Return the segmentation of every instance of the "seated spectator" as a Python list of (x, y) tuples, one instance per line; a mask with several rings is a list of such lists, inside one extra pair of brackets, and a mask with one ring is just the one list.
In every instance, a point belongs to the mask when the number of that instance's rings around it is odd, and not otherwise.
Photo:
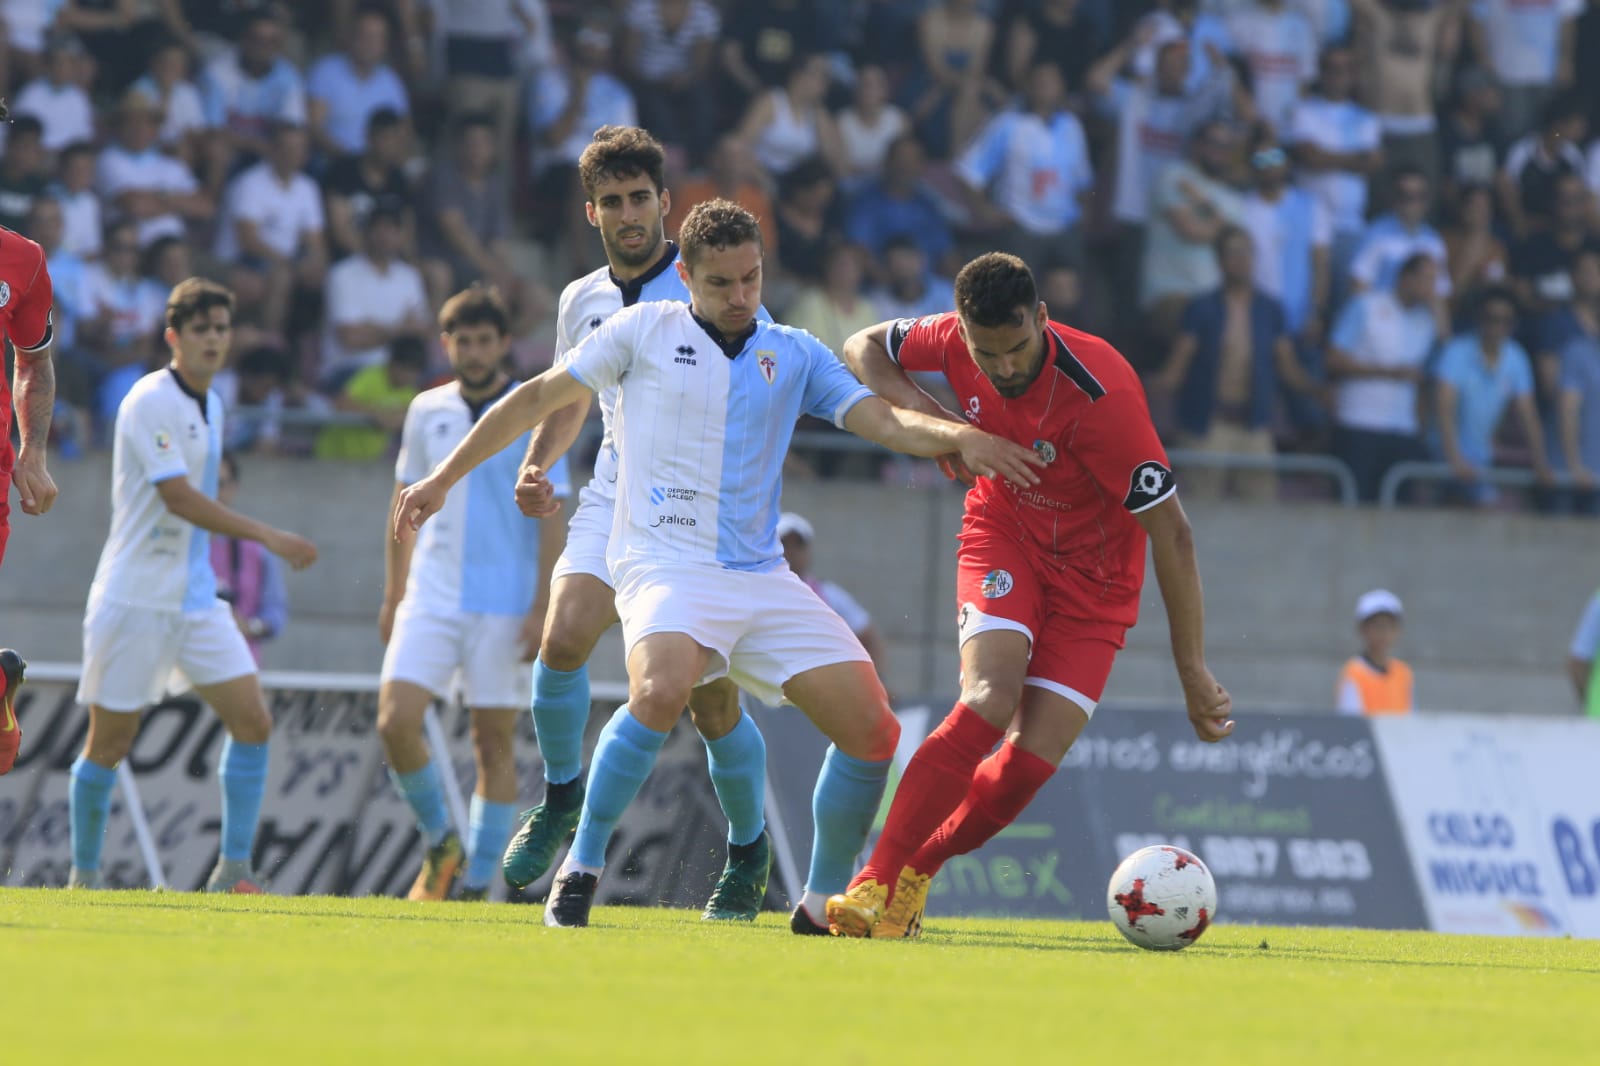
[(3, 154), (0, 158), (0, 226), (21, 232), (36, 199), (45, 193), (48, 185), (48, 164), (42, 141), (42, 124), (33, 116), (23, 115), (11, 120)]
[(1244, 62), (1250, 74), (1259, 117), (1280, 134), (1288, 130), (1303, 88), (1317, 75), (1318, 43), (1315, 31), (1303, 13), (1295, 9), (1285, 0), (1249, 0), (1236, 8), (1226, 25), (1235, 52)]
[(828, 61), (822, 54), (810, 54), (794, 61), (782, 85), (765, 91), (751, 103), (738, 128), (738, 135), (752, 145), (756, 158), (765, 170), (775, 178), (781, 179), (807, 159), (821, 157), (835, 174), (844, 173), (845, 165), (837, 128), (824, 103), (830, 80)]
[(344, 384), (335, 401), (337, 411), (364, 416), (372, 425), (333, 425), (321, 430), (313, 453), (318, 459), (371, 460), (384, 456), (398, 439), (408, 405), (420, 390), (427, 364), (427, 350), (419, 338), (406, 335), (389, 343), (386, 362), (357, 370)]
[(1220, 275), (1217, 240), (1224, 229), (1241, 224), (1243, 217), (1243, 198), (1229, 182), (1236, 152), (1236, 135), (1226, 123), (1213, 121), (1203, 124), (1193, 135), (1189, 160), (1173, 164), (1161, 175), (1155, 190), (1144, 253), (1142, 306), (1151, 312), (1150, 328), (1159, 337), (1170, 336), (1172, 323), (1189, 300), (1218, 286)]
[(824, 254), (820, 284), (808, 285), (787, 308), (785, 322), (809, 332), (837, 354), (848, 337), (883, 320), (884, 314), (863, 291), (865, 271), (860, 247), (842, 241), (835, 241)]
[(627, 11), (622, 42), (621, 68), (629, 78), (638, 101), (642, 124), (664, 143), (684, 146), (691, 160), (700, 163), (711, 149), (716, 108), (712, 99), (715, 51), (722, 23), (717, 6), (709, 0), (633, 0)]
[(270, 130), (277, 124), (304, 125), (307, 119), (305, 88), (300, 72), (284, 55), (285, 28), (270, 10), (262, 9), (249, 17), (236, 46), (215, 56), (204, 67), (200, 80), (206, 123), (212, 132), (208, 148), (207, 185), (218, 191), (239, 167), (251, 164), (268, 154)]
[(1574, 79), (1574, 19), (1582, 10), (1585, 0), (1473, 0), (1467, 25), (1468, 37), (1478, 62), (1494, 73), (1504, 98), (1502, 121), (1507, 137), (1514, 137), (1533, 125), (1556, 89), (1570, 86)]
[(844, 178), (848, 188), (857, 188), (881, 175), (891, 148), (906, 132), (909, 124), (904, 112), (889, 101), (889, 78), (881, 66), (863, 65), (856, 72), (856, 81), (852, 102), (838, 113), (836, 120), (845, 164)]
[(1589, 718), (1600, 719), (1600, 672), (1595, 668), (1600, 661), (1600, 591), (1589, 600), (1571, 641), (1567, 666), (1568, 674), (1574, 685), (1580, 703)]
[(167, 42), (152, 55), (147, 73), (133, 84), (132, 90), (142, 92), (156, 102), (162, 113), (159, 140), (162, 145), (192, 165), (200, 163), (206, 127), (205, 109), (199, 88), (190, 78), (190, 61), (188, 52), (177, 42)]
[(156, 150), (160, 113), (155, 101), (138, 90), (131, 90), (121, 99), (114, 125), (114, 141), (98, 156), (96, 190), (112, 216), (135, 220), (141, 245), (164, 235), (186, 235), (186, 220), (207, 220), (215, 213), (212, 198), (202, 189), (193, 172), (182, 162)]
[(667, 235), (676, 240), (679, 222), (698, 204), (717, 198), (727, 199), (750, 211), (759, 221), (767, 262), (776, 262), (778, 251), (777, 227), (772, 204), (765, 187), (766, 178), (749, 144), (735, 134), (728, 134), (718, 139), (712, 151), (703, 175), (671, 184), (672, 209), (665, 217)]
[(346, 51), (325, 55), (312, 66), (307, 81), (309, 123), (315, 148), (330, 158), (360, 154), (365, 146), (369, 118), (380, 109), (404, 115), (409, 114), (409, 98), (402, 80), (388, 64), (390, 22), (382, 6), (365, 6), (359, 9), (348, 34)]
[(1284, 138), (1299, 169), (1301, 186), (1315, 197), (1329, 215), (1333, 231), (1330, 246), (1330, 276), (1335, 287), (1331, 295), (1342, 296), (1349, 267), (1366, 224), (1368, 182), (1382, 164), (1382, 130), (1377, 117), (1352, 99), (1355, 85), (1354, 55), (1348, 48), (1335, 45), (1322, 53), (1317, 81), (1295, 109)]
[(321, 377), (327, 387), (334, 388), (354, 371), (382, 364), (390, 344), (403, 336), (424, 337), (431, 329), (431, 316), (422, 276), (416, 268), (400, 258), (405, 236), (402, 217), (391, 211), (379, 207), (370, 212), (364, 225), (364, 250), (337, 263), (328, 272), (324, 302), (326, 318)]
[(1056, 66), (1071, 94), (1082, 91), (1089, 70), (1102, 50), (1100, 27), (1085, 9), (1090, 6), (1078, 0), (1039, 0), (1025, 5), (1013, 5), (1010, 20), (1003, 30), (1001, 44), (1008, 89), (1020, 91), (1030, 70), (1039, 62), (1048, 62)]
[(1419, 427), (1419, 390), (1430, 354), (1441, 336), (1442, 307), (1435, 294), (1437, 266), (1431, 257), (1419, 251), (1403, 262), (1393, 290), (1377, 289), (1358, 294), (1341, 310), (1330, 336), (1326, 364), (1333, 384), (1333, 453), (1351, 468), (1361, 502), (1376, 502), (1384, 475), (1397, 463), (1425, 458)]
[(1364, 593), (1358, 600), (1356, 611), (1357, 630), (1362, 646), (1361, 654), (1347, 661), (1340, 673), (1337, 695), (1337, 709), (1341, 714), (1374, 716), (1410, 714), (1414, 709), (1414, 678), (1410, 666), (1392, 654), (1402, 630), (1403, 608), (1399, 598), (1384, 588)]
[(1586, 248), (1575, 255), (1573, 268), (1574, 296), (1570, 306), (1561, 313), (1567, 321), (1554, 329), (1563, 336), (1558, 350), (1558, 369), (1556, 435), (1551, 448), (1552, 467), (1565, 470), (1575, 482), (1575, 490), (1564, 494), (1562, 509), (1589, 516), (1600, 515), (1600, 249)]
[[(1177, 396), (1178, 422), (1183, 447), (1205, 452), (1265, 456), (1275, 455), (1272, 422), (1280, 384), (1297, 392), (1314, 393), (1318, 387), (1298, 363), (1281, 305), (1254, 286), (1255, 252), (1248, 232), (1230, 224), (1217, 235), (1214, 252), (1220, 265), (1221, 287), (1192, 300), (1186, 307), (1168, 361), (1153, 383), (1156, 388)], [(1185, 490), (1194, 498), (1214, 498), (1222, 494), (1226, 482), (1231, 481), (1230, 492), (1254, 501), (1274, 498), (1277, 480), (1271, 471), (1198, 467), (1184, 471)]]
[(83, 85), (87, 55), (80, 41), (70, 35), (52, 39), (46, 58), (45, 74), (23, 86), (11, 108), (13, 115), (36, 118), (42, 126), (42, 145), (52, 155), (73, 142), (93, 140), (95, 135), (93, 111), (89, 96)]
[(392, 109), (379, 109), (368, 118), (364, 151), (359, 156), (348, 156), (334, 161), (323, 175), (324, 207), (332, 256), (337, 259), (356, 253), (361, 249), (361, 233), (370, 214), (378, 208), (400, 216), (405, 231), (404, 256), (416, 256), (416, 217), (417, 195), (404, 167), (410, 153), (411, 129), (405, 117)]
[(967, 143), (983, 121), (987, 108), (1000, 95), (987, 83), (995, 40), (995, 25), (980, 9), (979, 0), (936, 0), (924, 8), (916, 23), (920, 60), (903, 95), (917, 134), (936, 158), (944, 159)]
[(143, 250), (141, 274), (158, 285), (168, 293), (184, 280), (195, 275), (191, 253), (187, 242), (177, 237), (170, 236), (157, 239)]
[(1351, 281), (1357, 289), (1391, 288), (1400, 265), (1418, 251), (1425, 252), (1435, 259), (1438, 270), (1436, 280), (1440, 296), (1448, 296), (1452, 291), (1445, 245), (1439, 233), (1427, 222), (1433, 203), (1428, 177), (1419, 169), (1402, 168), (1391, 173), (1393, 211), (1375, 220), (1365, 230), (1350, 267)]
[(1495, 186), (1501, 175), (1504, 144), (1500, 139), (1496, 120), (1500, 107), (1499, 91), (1492, 77), (1481, 68), (1471, 67), (1464, 70), (1457, 79), (1456, 89), (1441, 130), (1442, 180), (1442, 198), (1447, 209), (1457, 205), (1465, 189), (1477, 186)]
[(1489, 285), (1503, 283), (1507, 278), (1511, 255), (1497, 234), (1494, 213), (1495, 199), (1489, 186), (1470, 186), (1461, 191), (1455, 212), (1454, 224), (1444, 232), (1447, 261), (1450, 265), (1451, 283), (1457, 308), (1464, 310), (1470, 307), (1481, 289)]
[(722, 74), (726, 83), (724, 100), (745, 101), (781, 84), (800, 57), (820, 52), (825, 48), (827, 31), (818, 18), (813, 0), (766, 0), (762, 3), (731, 5), (719, 57)]
[(98, 257), (101, 247), (103, 226), (100, 200), (94, 189), (97, 154), (93, 146), (85, 142), (78, 142), (65, 148), (58, 159), (59, 181), (48, 188), (48, 195), (61, 204), (64, 230), (62, 241), (63, 248), (86, 259)]
[(1547, 105), (1538, 128), (1515, 142), (1509, 149), (1499, 182), (1502, 210), (1514, 238), (1523, 239), (1536, 230), (1549, 228), (1553, 222), (1551, 208), (1557, 186), (1563, 177), (1584, 175), (1585, 162), (1581, 147), (1585, 139), (1587, 119), (1573, 97), (1562, 97)]
[(890, 239), (883, 250), (883, 284), (873, 292), (872, 299), (883, 319), (914, 318), (950, 311), (954, 306), (953, 281), (934, 275), (924, 251), (912, 235), (902, 234)]
[(881, 676), (886, 652), (884, 640), (874, 624), (870, 614), (848, 591), (836, 583), (814, 577), (812, 565), (812, 547), (816, 538), (814, 528), (806, 518), (793, 512), (785, 512), (779, 515), (777, 531), (786, 561), (791, 571), (811, 588), (846, 624), (861, 642)]
[(518, 72), (516, 55), (520, 41), (534, 28), (530, 8), (517, 0), (480, 0), (474, 3), (445, 3), (434, 7), (434, 32), (442, 38), (450, 126), (457, 127), (470, 116), (486, 121), (495, 157), (511, 159), (517, 113)]
[(1445, 346), (1434, 372), (1439, 455), (1451, 466), (1459, 482), (1458, 489), (1465, 502), (1481, 505), (1496, 502), (1494, 487), (1480, 481), (1480, 472), (1494, 465), (1494, 439), (1506, 410), (1514, 409), (1528, 442), (1536, 475), (1543, 485), (1550, 479), (1542, 429), (1534, 400), (1534, 377), (1527, 353), (1514, 338), (1517, 317), (1515, 297), (1509, 289), (1501, 287), (1487, 289), (1479, 299), (1475, 330), (1456, 337)]
[(1513, 245), (1510, 261), (1510, 273), (1516, 292), (1532, 316), (1541, 316), (1565, 304), (1572, 296), (1571, 268), (1574, 254), (1592, 242), (1586, 226), (1592, 205), (1591, 194), (1577, 174), (1563, 174), (1554, 184), (1550, 208), (1554, 224), (1540, 229)]
[(110, 224), (104, 236), (103, 260), (90, 264), (84, 275), (79, 335), (83, 349), (96, 357), (90, 375), (95, 397), (95, 414), (102, 433), (114, 424), (116, 412), (128, 390), (155, 365), (163, 348), (161, 337), (168, 291), (140, 275), (140, 247), (137, 228), (130, 219)]
[(95, 63), (98, 85), (113, 94), (120, 94), (138, 77), (148, 56), (166, 39), (176, 39), (188, 45), (191, 36), (187, 22), (178, 4), (169, 0), (141, 3), (134, 0), (58, 0), (55, 30), (73, 34), (80, 38)]
[[(812, 157), (793, 168), (780, 183), (776, 211), (778, 249), (775, 264), (789, 279), (801, 282), (820, 282), (826, 250), (841, 231), (836, 181), (831, 168), (821, 157)], [(768, 270), (774, 265), (769, 258)]]
[(957, 257), (953, 237), (938, 202), (922, 180), (927, 165), (924, 150), (914, 135), (906, 134), (896, 139), (890, 147), (881, 178), (869, 181), (853, 198), (846, 228), (850, 240), (865, 247), (872, 255), (882, 257), (892, 239), (908, 236), (917, 243), (930, 263), (936, 264), (948, 271)]
[(1059, 70), (1051, 63), (1039, 63), (1027, 75), (1024, 110), (1005, 111), (995, 116), (959, 158), (955, 170), (965, 183), (975, 212), (981, 219), (990, 216), (1004, 227), (990, 239), (994, 247), (1022, 258), (1041, 281), (1041, 297), (1059, 305), (1057, 272), (1075, 272), (1082, 264), (1083, 243), (1080, 225), (1084, 199), (1093, 189), (1094, 175), (1082, 126), (1066, 105), (1066, 94)]
[(298, 290), (320, 291), (327, 268), (327, 249), (322, 202), (316, 183), (302, 171), (310, 157), (310, 137), (303, 127), (280, 122), (270, 130), (266, 158), (241, 172), (229, 185), (215, 245), (215, 258), (236, 268), (233, 287), (240, 293), (241, 306), (256, 302), (249, 295), (259, 291), (263, 326), (271, 332), (284, 333), (289, 329), (290, 304)]
[(61, 0), (9, 0), (4, 5), (4, 24), (6, 43), (4, 62), (10, 65), (10, 79), (13, 84), (26, 83), (39, 75), (44, 69), (48, 34), (56, 27), (59, 9), (63, 6)]
[(91, 413), (94, 406), (94, 385), (100, 374), (93, 356), (79, 349), (78, 324), (83, 311), (83, 294), (88, 265), (83, 259), (63, 246), (64, 218), (60, 203), (49, 195), (35, 198), (24, 230), (44, 251), (50, 272), (53, 292), (51, 353), (56, 368), (58, 415), (68, 420), (61, 428), (60, 439), (80, 449), (92, 440)]
[(290, 359), (282, 349), (269, 345), (259, 345), (248, 349), (237, 360), (236, 365), (217, 375), (213, 385), (221, 395), (226, 413), (224, 447), (230, 451), (272, 454), (279, 450), (284, 434), (281, 418), (283, 411), (290, 406), (296, 388)]
[[(214, 534), (210, 537), (210, 563), (216, 576), (217, 598), (230, 606), (236, 623), (245, 637), (255, 661), (259, 664), (261, 644), (278, 636), (288, 620), (288, 602), (280, 561), (257, 541)], [(219, 466), (216, 494), (217, 503), (233, 508), (238, 495), (239, 469), (234, 452), (224, 451)]]

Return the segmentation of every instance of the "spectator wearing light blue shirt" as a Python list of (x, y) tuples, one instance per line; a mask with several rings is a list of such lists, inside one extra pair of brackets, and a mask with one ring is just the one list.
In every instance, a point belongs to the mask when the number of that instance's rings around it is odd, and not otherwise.
[(1420, 169), (1405, 167), (1393, 172), (1392, 198), (1394, 210), (1371, 223), (1366, 230), (1350, 267), (1350, 277), (1357, 289), (1392, 288), (1401, 264), (1416, 252), (1427, 252), (1439, 267), (1436, 283), (1438, 295), (1449, 296), (1451, 288), (1446, 247), (1441, 236), (1427, 220), (1432, 204), (1431, 186), (1426, 175)]
[(1480, 482), (1480, 473), (1493, 464), (1495, 434), (1507, 409), (1513, 407), (1527, 439), (1536, 476), (1542, 484), (1550, 480), (1542, 429), (1534, 400), (1534, 380), (1530, 360), (1522, 346), (1513, 339), (1517, 318), (1515, 298), (1509, 289), (1497, 286), (1486, 289), (1478, 301), (1476, 329), (1451, 340), (1445, 347), (1434, 371), (1439, 453), (1459, 478), (1461, 493), (1468, 502), (1480, 504), (1493, 503), (1497, 497), (1492, 487)]
[(203, 69), (200, 82), (205, 122), (215, 133), (207, 178), (209, 188), (219, 189), (240, 164), (266, 156), (270, 129), (275, 122), (303, 125), (307, 119), (305, 87), (299, 70), (282, 54), (285, 30), (276, 17), (264, 10), (248, 18), (237, 47), (216, 55)]
[(853, 198), (846, 224), (846, 233), (850, 240), (863, 246), (876, 257), (884, 257), (891, 242), (899, 237), (908, 237), (915, 241), (929, 263), (948, 270), (954, 251), (953, 236), (936, 200), (923, 183), (926, 160), (924, 148), (913, 133), (896, 138), (888, 150), (882, 176), (869, 180)]
[(1551, 448), (1552, 465), (1566, 470), (1575, 481), (1575, 490), (1566, 495), (1562, 509), (1588, 515), (1600, 515), (1600, 431), (1600, 249), (1586, 247), (1575, 255), (1572, 268), (1574, 297), (1571, 305), (1562, 312), (1568, 321), (1566, 338), (1559, 350), (1559, 382), (1557, 402), (1557, 445)]
[(390, 26), (382, 9), (366, 7), (359, 11), (351, 28), (347, 51), (326, 55), (312, 66), (308, 79), (309, 121), (314, 143), (320, 152), (332, 157), (361, 154), (365, 145), (367, 123), (373, 113), (387, 109), (404, 116), (410, 112), (408, 94), (397, 73), (384, 61), (389, 53)]

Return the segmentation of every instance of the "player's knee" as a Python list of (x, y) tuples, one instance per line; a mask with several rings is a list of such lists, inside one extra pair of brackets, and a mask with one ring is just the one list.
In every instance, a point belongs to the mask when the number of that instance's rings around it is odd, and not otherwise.
[(412, 720), (411, 716), (401, 713), (391, 705), (380, 704), (376, 728), (382, 743), (388, 748), (397, 743), (404, 743), (420, 735), (420, 723)]
[(540, 659), (547, 668), (563, 672), (572, 672), (584, 666), (592, 649), (592, 643), (579, 634), (573, 626), (564, 623), (558, 618), (544, 634), (540, 652)]
[(901, 733), (901, 724), (884, 702), (872, 723), (864, 740), (864, 751), (858, 757), (871, 762), (881, 762), (892, 758), (898, 746)]
[(691, 686), (672, 678), (657, 676), (644, 676), (630, 683), (629, 706), (634, 716), (647, 726), (659, 730), (669, 729), (677, 720), (688, 701)]
[(241, 743), (254, 744), (265, 744), (270, 739), (273, 723), (270, 715), (264, 706), (258, 704), (247, 713), (241, 716), (229, 726), (229, 732), (233, 739)]
[(1009, 723), (1021, 701), (1022, 689), (1020, 678), (1016, 683), (978, 676), (963, 683), (961, 702), (985, 720), (999, 727), (1003, 727)]

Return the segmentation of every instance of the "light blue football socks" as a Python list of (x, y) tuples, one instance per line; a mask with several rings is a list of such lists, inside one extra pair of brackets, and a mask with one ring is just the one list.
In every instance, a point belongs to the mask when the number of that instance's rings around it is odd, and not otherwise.
[(474, 793), (470, 801), (466, 867), (462, 883), (464, 888), (477, 890), (487, 888), (493, 876), (500, 869), (501, 859), (514, 828), (517, 808), (515, 804), (490, 801)]
[(116, 779), (116, 770), (91, 762), (81, 753), (71, 766), (69, 799), (72, 864), (75, 869), (86, 873), (99, 870), (105, 825), (110, 811), (112, 792)]
[(432, 848), (444, 840), (450, 829), (450, 819), (438, 773), (435, 764), (431, 761), (420, 769), (407, 774), (399, 774), (390, 768), (390, 775), (396, 786), (411, 807), (416, 817), (427, 847)]
[(813, 795), (814, 840), (806, 886), (807, 894), (817, 893), (824, 897), (845, 891), (853, 874), (857, 858), (862, 851), (881, 802), (892, 761), (868, 762), (850, 757), (830, 744)]
[(669, 734), (649, 728), (634, 718), (625, 703), (613, 715), (600, 734), (589, 773), (586, 798), (568, 861), (588, 871), (597, 871), (604, 866), (607, 846), (618, 821), (649, 775)]
[(729, 733), (718, 739), (706, 741), (710, 775), (721, 807), (729, 822), (728, 840), (732, 845), (752, 844), (765, 829), (764, 802), (766, 747), (761, 733), (749, 715), (741, 714), (738, 724)]
[(532, 712), (537, 740), (544, 763), (545, 779), (552, 783), (565, 783), (577, 779), (582, 771), (582, 743), (590, 708), (590, 684), (586, 666), (567, 672), (555, 670), (536, 660), (533, 669)]
[(221, 857), (225, 860), (246, 862), (250, 860), (266, 786), (268, 766), (268, 743), (252, 744), (238, 742), (230, 736), (224, 742), (219, 773), (222, 795)]

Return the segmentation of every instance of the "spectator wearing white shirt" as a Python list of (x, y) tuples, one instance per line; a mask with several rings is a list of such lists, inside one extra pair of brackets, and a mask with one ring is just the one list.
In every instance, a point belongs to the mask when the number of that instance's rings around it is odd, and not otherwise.
[(1419, 251), (1428, 253), (1436, 262), (1436, 288), (1439, 296), (1448, 297), (1452, 290), (1446, 248), (1442, 237), (1427, 220), (1432, 207), (1431, 189), (1427, 176), (1419, 169), (1401, 168), (1392, 173), (1392, 212), (1377, 219), (1367, 227), (1350, 269), (1351, 282), (1359, 289), (1391, 288), (1403, 262)]
[(857, 68), (853, 101), (838, 113), (836, 122), (843, 151), (846, 170), (843, 178), (847, 191), (852, 191), (868, 180), (881, 176), (890, 147), (908, 128), (908, 118), (902, 110), (889, 101), (890, 86), (887, 72), (880, 66), (868, 64)]
[(1288, 129), (1303, 89), (1317, 74), (1317, 39), (1312, 25), (1300, 11), (1292, 9), (1285, 0), (1259, 0), (1232, 15), (1228, 22), (1228, 32), (1235, 50), (1244, 60), (1252, 76), (1254, 97), (1261, 117), (1280, 134)]
[(1510, 140), (1528, 131), (1556, 92), (1573, 85), (1577, 18), (1584, 11), (1584, 0), (1473, 0), (1467, 32), (1479, 62), (1493, 71), (1503, 92), (1502, 133)]
[(207, 220), (214, 214), (214, 203), (185, 164), (156, 150), (160, 113), (157, 103), (141, 91), (131, 90), (123, 96), (115, 123), (114, 142), (99, 155), (96, 179), (97, 191), (112, 215), (132, 219), (137, 223), (139, 240), (144, 245), (163, 235), (184, 235), (187, 221)]
[(160, 346), (167, 291), (140, 275), (140, 247), (137, 228), (129, 219), (110, 224), (104, 236), (104, 256), (100, 262), (88, 264), (81, 293), (82, 315), (79, 332), (82, 348), (95, 356), (93, 380), (97, 421), (103, 431), (112, 425), (123, 397), (138, 379), (150, 370)]
[(784, 512), (778, 518), (777, 532), (789, 568), (841, 618), (861, 642), (870, 657), (879, 676), (883, 677), (886, 655), (886, 646), (869, 613), (850, 593), (837, 583), (816, 578), (812, 571), (812, 547), (816, 538), (814, 526), (798, 513)]
[(264, 7), (247, 18), (237, 46), (212, 58), (204, 67), (200, 80), (206, 122), (213, 132), (208, 142), (207, 183), (210, 188), (219, 190), (239, 165), (260, 159), (267, 153), (270, 128), (277, 123), (305, 124), (307, 117), (305, 86), (299, 70), (283, 55), (285, 30), (277, 17)]
[(323, 56), (311, 69), (308, 78), (309, 122), (315, 147), (329, 157), (360, 154), (365, 145), (367, 122), (376, 111), (387, 109), (403, 115), (409, 114), (409, 98), (404, 84), (386, 61), (390, 43), (389, 19), (382, 8), (369, 6), (359, 9), (350, 29), (346, 51)]
[(1292, 335), (1310, 341), (1319, 339), (1329, 296), (1329, 251), (1332, 234), (1331, 218), (1322, 203), (1289, 182), (1288, 155), (1276, 144), (1263, 144), (1250, 157), (1256, 187), (1245, 198), (1242, 224), (1255, 242), (1257, 287), (1283, 304), (1287, 327)]
[(216, 258), (235, 267), (233, 286), (243, 307), (250, 305), (259, 292), (263, 327), (280, 334), (289, 328), (290, 303), (297, 288), (320, 289), (325, 275), (327, 260), (323, 206), (317, 184), (302, 171), (310, 156), (309, 134), (303, 127), (282, 122), (270, 131), (267, 158), (241, 172), (229, 185), (215, 246)]
[(630, 80), (640, 106), (642, 123), (664, 142), (684, 146), (693, 162), (702, 161), (711, 148), (715, 108), (712, 97), (714, 50), (722, 27), (717, 7), (708, 0), (633, 0), (627, 11), (622, 39), (621, 69)]
[(73, 142), (94, 139), (93, 111), (89, 96), (81, 84), (87, 54), (76, 37), (65, 36), (52, 41), (46, 56), (45, 74), (23, 86), (11, 107), (13, 115), (28, 115), (38, 119), (43, 129), (43, 147), (53, 155)]
[(48, 33), (56, 21), (64, 0), (5, 0), (3, 6), (7, 59), (12, 69), (9, 73), (16, 83), (24, 83), (37, 76), (43, 67)]
[(190, 80), (190, 60), (187, 51), (176, 42), (167, 42), (153, 54), (146, 73), (133, 84), (132, 88), (147, 94), (163, 111), (159, 139), (161, 144), (192, 165), (199, 160), (206, 123), (204, 108), (199, 88)]
[(367, 215), (362, 232), (363, 250), (338, 262), (328, 272), (325, 289), (326, 323), (320, 379), (325, 387), (336, 393), (352, 372), (385, 363), (390, 343), (402, 336), (424, 336), (429, 332), (430, 316), (423, 278), (417, 269), (400, 258), (406, 235), (403, 217), (392, 209), (377, 207)]
[(100, 200), (94, 189), (97, 153), (91, 143), (79, 142), (65, 147), (58, 159), (59, 181), (49, 187), (48, 192), (61, 206), (63, 231), (60, 245), (64, 250), (85, 259), (98, 258), (102, 243), (102, 216)]

